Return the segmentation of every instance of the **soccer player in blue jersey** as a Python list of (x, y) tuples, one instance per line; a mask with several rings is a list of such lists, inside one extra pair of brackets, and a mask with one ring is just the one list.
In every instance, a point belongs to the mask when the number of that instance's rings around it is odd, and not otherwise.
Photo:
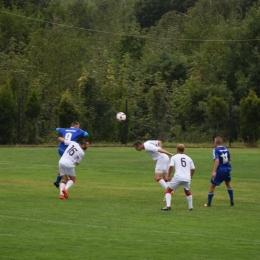
[[(88, 132), (84, 131), (85, 130), (80, 129), (80, 124), (76, 121), (74, 121), (71, 125), (71, 127), (69, 128), (56, 128), (56, 131), (60, 133), (63, 138), (68, 141), (73, 141), (77, 142), (80, 136), (81, 137), (88, 137)], [(62, 156), (67, 147), (67, 146), (64, 142), (60, 142), (59, 144), (58, 151), (59, 155)], [(53, 184), (58, 188), (59, 188), (59, 184), (61, 180), (62, 177), (60, 176), (59, 171), (56, 180)]]
[(215, 149), (214, 147), (213, 152), (213, 157), (214, 163), (212, 175), (211, 182), (208, 194), (208, 200), (207, 204), (203, 205), (206, 207), (211, 206), (211, 204), (214, 194), (214, 190), (216, 186), (220, 186), (223, 181), (225, 182), (230, 199), (230, 206), (234, 206), (234, 200), (233, 189), (230, 182), (231, 182), (231, 176), (230, 172), (232, 168), (230, 163), (231, 159), (230, 153), (227, 147), (223, 146), (222, 143), (223, 142), (221, 137), (216, 137), (214, 140)]

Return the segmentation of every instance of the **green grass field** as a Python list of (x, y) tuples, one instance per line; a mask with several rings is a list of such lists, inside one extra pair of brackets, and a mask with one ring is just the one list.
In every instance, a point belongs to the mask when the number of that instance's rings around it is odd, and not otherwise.
[[(213, 165), (211, 148), (186, 148), (186, 154), (192, 157), (196, 167), (191, 189), (194, 200), (194, 212), (188, 211), (186, 199), (181, 188), (176, 191), (172, 200), (172, 211), (166, 212), (159, 209), (166, 205), (163, 201), (164, 191), (154, 180), (154, 169), (155, 163), (145, 151), (138, 152), (131, 148), (89, 148), (80, 166), (76, 166), (77, 181), (69, 191), (69, 199), (65, 201), (59, 200), (59, 193), (52, 183), (56, 177), (59, 157), (56, 148), (0, 148), (0, 259), (26, 260), (87, 259), (94, 260), (155, 259), (200, 259), (260, 259), (260, 205), (259, 201), (260, 173), (260, 149), (230, 149), (233, 169), (232, 177), (235, 199), (235, 207), (230, 207), (227, 192), (224, 183), (216, 189), (211, 208), (204, 208), (207, 198), (210, 177)], [(175, 153), (175, 149), (166, 149)]]

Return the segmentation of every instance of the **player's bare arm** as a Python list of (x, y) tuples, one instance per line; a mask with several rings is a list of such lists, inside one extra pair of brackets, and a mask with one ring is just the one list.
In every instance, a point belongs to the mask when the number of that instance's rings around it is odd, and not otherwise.
[(63, 142), (66, 140), (62, 137), (58, 137), (58, 141)]
[(212, 178), (215, 178), (217, 168), (218, 168), (219, 163), (219, 159), (215, 159), (214, 164), (212, 175)]
[(162, 149), (158, 149), (158, 152), (168, 154), (166, 155), (173, 156), (175, 154), (170, 153), (167, 151)]

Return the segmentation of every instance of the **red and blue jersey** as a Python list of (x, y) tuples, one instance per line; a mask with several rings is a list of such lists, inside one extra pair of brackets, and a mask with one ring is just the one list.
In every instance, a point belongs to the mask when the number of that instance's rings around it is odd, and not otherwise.
[[(89, 134), (85, 131), (79, 128), (69, 127), (71, 128), (56, 128), (56, 131), (60, 133), (63, 138), (68, 141), (73, 141), (77, 142), (79, 137), (87, 137), (88, 135)], [(59, 144), (58, 153), (59, 153), (61, 157), (67, 147), (68, 146), (63, 143), (64, 142), (60, 142)]]
[(224, 146), (219, 146), (213, 149), (213, 159), (215, 162), (215, 159), (219, 159), (219, 163), (218, 167), (216, 171), (218, 172), (231, 171), (232, 169), (230, 162), (229, 162), (231, 157), (230, 154), (229, 150)]

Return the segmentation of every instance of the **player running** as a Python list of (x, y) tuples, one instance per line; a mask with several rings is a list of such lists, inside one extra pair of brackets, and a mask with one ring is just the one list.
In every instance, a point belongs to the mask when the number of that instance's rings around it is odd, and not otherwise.
[[(74, 121), (71, 125), (71, 127), (69, 128), (56, 128), (56, 131), (60, 133), (63, 138), (68, 141), (73, 141), (77, 142), (80, 137), (88, 137), (88, 132), (84, 131), (81, 129), (80, 128), (80, 124), (76, 121)], [(61, 157), (68, 146), (65, 143), (61, 142), (59, 143), (58, 152)], [(56, 180), (53, 184), (58, 188), (59, 188), (59, 184), (61, 180), (61, 177), (59, 171)]]
[(76, 182), (75, 165), (81, 164), (80, 163), (85, 155), (84, 150), (86, 150), (89, 146), (89, 144), (85, 139), (80, 141), (79, 143), (73, 141), (65, 140), (64, 138), (60, 137), (57, 139), (61, 142), (62, 142), (68, 146), (59, 161), (59, 169), (61, 178), (62, 178), (60, 186), (60, 199), (65, 200), (63, 199), (68, 199), (68, 189)]

